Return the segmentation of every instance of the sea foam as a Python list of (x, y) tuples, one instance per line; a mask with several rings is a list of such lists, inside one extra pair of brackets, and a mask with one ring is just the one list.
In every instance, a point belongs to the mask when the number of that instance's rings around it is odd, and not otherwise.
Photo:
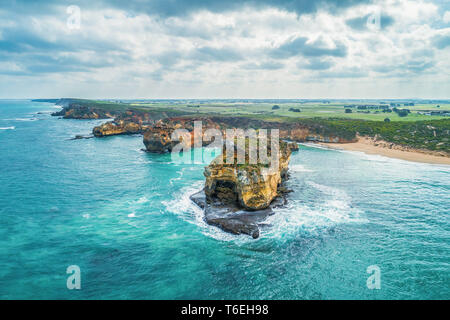
[(363, 223), (368, 221), (362, 217), (362, 211), (351, 206), (351, 198), (342, 190), (310, 181), (305, 182), (313, 188), (317, 189), (325, 195), (325, 199), (319, 201), (315, 204), (305, 205), (300, 199), (294, 199), (295, 195), (291, 194), (291, 199), (288, 198), (288, 203), (286, 207), (277, 209), (275, 214), (269, 217), (265, 222), (266, 228), (262, 228), (261, 237), (269, 238), (288, 239), (293, 236), (295, 237), (300, 234), (314, 236), (322, 232), (339, 224), (350, 223)]
[[(307, 206), (297, 199), (288, 199), (288, 206), (275, 209), (275, 214), (271, 216), (261, 224), (260, 233), (260, 238), (285, 239), (289, 239), (289, 236), (296, 236), (300, 233), (314, 235), (325, 229), (344, 223), (362, 223), (368, 221), (361, 216), (362, 211), (351, 206), (351, 198), (342, 190), (319, 184), (311, 181), (307, 181), (308, 185), (322, 192), (329, 198), (313, 206)], [(242, 235), (234, 235), (226, 232), (214, 226), (209, 225), (205, 222), (203, 209), (200, 208), (189, 199), (191, 195), (203, 189), (203, 181), (199, 181), (191, 186), (183, 188), (175, 194), (172, 200), (162, 201), (168, 211), (175, 214), (188, 222), (197, 226), (204, 235), (221, 241), (231, 241), (244, 244), (250, 241), (256, 241), (249, 237)]]
[(315, 171), (310, 169), (304, 168), (306, 167), (300, 164), (295, 164), (290, 166), (289, 165), (289, 170), (293, 172), (313, 172)]
[(172, 200), (162, 202), (168, 211), (178, 216), (187, 222), (196, 225), (201, 231), (203, 235), (221, 241), (228, 241), (247, 242), (252, 240), (251, 237), (234, 235), (226, 232), (217, 227), (207, 224), (204, 219), (204, 211), (193, 202), (190, 198), (191, 195), (200, 191), (203, 189), (203, 181), (197, 181), (197, 182), (188, 187), (183, 188), (175, 194)]

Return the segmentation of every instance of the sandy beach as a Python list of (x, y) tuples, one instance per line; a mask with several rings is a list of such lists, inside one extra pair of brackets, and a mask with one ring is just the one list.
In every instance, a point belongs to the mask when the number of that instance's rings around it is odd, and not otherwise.
[(380, 155), (393, 158), (422, 163), (441, 164), (450, 165), (450, 157), (436, 155), (431, 152), (410, 150), (402, 150), (399, 148), (388, 148), (385, 142), (378, 143), (378, 145), (374, 145), (374, 141), (367, 138), (360, 138), (358, 142), (341, 144), (333, 143), (320, 143), (320, 145), (335, 149), (364, 152), (364, 153), (371, 154)]

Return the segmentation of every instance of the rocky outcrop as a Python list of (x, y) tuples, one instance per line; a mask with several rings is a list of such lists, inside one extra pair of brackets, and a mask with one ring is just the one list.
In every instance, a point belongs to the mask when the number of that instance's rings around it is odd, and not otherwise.
[(353, 142), (338, 136), (320, 134), (320, 127), (313, 128), (301, 123), (290, 123), (271, 121), (267, 121), (245, 117), (232, 117), (210, 116), (201, 117), (189, 115), (181, 117), (173, 117), (174, 111), (128, 110), (110, 107), (100, 104), (90, 104), (86, 101), (67, 99), (61, 99), (56, 102), (61, 105), (63, 109), (51, 115), (60, 116), (66, 119), (103, 119), (114, 118), (114, 120), (94, 128), (92, 133), (97, 137), (127, 134), (144, 133), (144, 142), (147, 151), (160, 153), (169, 152), (178, 142), (171, 142), (171, 134), (175, 129), (180, 128), (192, 131), (194, 121), (202, 121), (204, 128), (216, 128), (222, 130), (231, 128), (256, 129), (279, 129), (281, 138), (299, 142), (309, 141), (343, 143)]
[(292, 153), (294, 151), (299, 151), (299, 145), (296, 143), (292, 142), (288, 142), (288, 146)]
[(215, 128), (222, 130), (233, 128), (254, 129), (280, 129), (280, 138), (300, 142), (310, 141), (317, 142), (347, 143), (357, 141), (353, 139), (346, 139), (338, 135), (333, 135), (332, 131), (324, 129), (323, 125), (317, 124), (269, 121), (246, 117), (205, 116), (201, 117), (190, 115), (175, 117), (176, 111), (140, 110), (141, 109), (125, 110), (107, 103), (97, 103), (76, 99), (62, 99), (55, 101), (64, 108), (52, 114), (67, 119), (103, 119), (114, 118), (114, 120), (93, 128), (93, 136), (100, 137), (127, 134), (144, 134), (144, 143), (147, 151), (163, 153), (171, 151), (178, 141), (171, 141), (172, 132), (179, 128), (193, 132), (194, 121), (202, 121), (204, 129)]
[(348, 139), (335, 135), (327, 135), (319, 134), (315, 133), (310, 129), (306, 127), (301, 127), (300, 125), (296, 125), (291, 128), (286, 130), (287, 129), (280, 129), (280, 137), (284, 139), (299, 142), (313, 142), (336, 143), (346, 143), (355, 142), (357, 138), (353, 139)]
[(274, 214), (273, 209), (285, 205), (285, 198), (282, 196), (278, 197), (272, 202), (268, 208), (256, 211), (246, 211), (236, 205), (230, 204), (225, 204), (218, 201), (212, 202), (206, 198), (205, 192), (203, 190), (195, 194), (191, 195), (190, 199), (197, 205), (204, 210), (205, 220), (208, 224), (218, 227), (227, 232), (238, 235), (244, 234), (250, 236), (255, 239), (260, 236), (260, 224), (264, 222), (268, 217)]
[(111, 112), (100, 109), (92, 108), (85, 106), (74, 104), (70, 104), (65, 107), (60, 111), (52, 113), (52, 116), (60, 116), (66, 119), (104, 119), (113, 118), (116, 114), (115, 112)]
[[(189, 129), (189, 125), (197, 119), (221, 129), (235, 128), (250, 129), (279, 129), (281, 138), (299, 142), (313, 141), (322, 142), (347, 143), (356, 141), (355, 134), (347, 129), (341, 129), (338, 124), (328, 123), (313, 119), (300, 119), (293, 121), (287, 119), (280, 121), (272, 121), (259, 119), (254, 117), (240, 116), (222, 116), (216, 115), (200, 116), (174, 109), (164, 109), (140, 108), (126, 103), (102, 101), (95, 101), (65, 98), (63, 99), (37, 100), (51, 102), (63, 106), (62, 110), (51, 114), (68, 119), (103, 119), (114, 118), (113, 122), (105, 125), (94, 130), (98, 137), (117, 134), (142, 133), (149, 128), (155, 128), (149, 132), (148, 137), (144, 141), (149, 151), (163, 152), (169, 150), (171, 144), (166, 137), (170, 137), (171, 129), (177, 123), (181, 124), (183, 129)], [(126, 125), (131, 122), (138, 125), (142, 128), (138, 130), (136, 125)], [(163, 125), (156, 123), (163, 119)], [(158, 133), (163, 136), (158, 140)], [(155, 148), (151, 147), (155, 140)]]
[(273, 148), (269, 139), (267, 156), (271, 159), (273, 154), (278, 154), (278, 165), (270, 164), (249, 164), (248, 151), (244, 164), (238, 164), (238, 148), (235, 147), (232, 161), (226, 158), (226, 145), (221, 155), (214, 159), (210, 165), (205, 168), (204, 174), (206, 178), (204, 191), (190, 197), (193, 201), (205, 210), (205, 219), (207, 223), (217, 226), (228, 232), (235, 234), (246, 234), (255, 238), (259, 237), (259, 224), (265, 220), (269, 215), (273, 214), (272, 208), (284, 204), (284, 199), (283, 195), (287, 190), (282, 186), (288, 175), (288, 166), (292, 150), (295, 146), (291, 144), (281, 141), (278, 147)]
[[(213, 128), (221, 130), (221, 125), (212, 121), (210, 118), (171, 118), (169, 119), (164, 119), (160, 120), (145, 130), (144, 135), (143, 142), (148, 152), (161, 153), (171, 152), (173, 150), (174, 146), (182, 142), (184, 143), (186, 147), (192, 147), (196, 145), (204, 146), (210, 143), (209, 139), (204, 139), (204, 134), (207, 129)], [(180, 137), (178, 140), (172, 140), (172, 133), (179, 128), (187, 131), (188, 135)], [(194, 133), (195, 121), (201, 121), (202, 125), (200, 133), (197, 137)], [(197, 145), (195, 139), (199, 140)]]
[(267, 129), (278, 129), (280, 134), (280, 138), (287, 140), (298, 142), (323, 142), (346, 143), (357, 141), (356, 137), (346, 138), (340, 135), (324, 129), (321, 125), (313, 123), (290, 122), (267, 121), (243, 117), (211, 117), (212, 121), (219, 124), (225, 128), (241, 128), (245, 129), (249, 128), (260, 129), (262, 128)]
[(118, 134), (130, 134), (141, 133), (146, 129), (154, 125), (158, 120), (168, 118), (172, 115), (162, 111), (121, 110), (121, 109), (106, 106), (100, 107), (96, 104), (92, 105), (88, 105), (69, 99), (61, 99), (55, 102), (64, 107), (60, 111), (52, 113), (52, 116), (60, 116), (66, 119), (110, 119), (114, 118), (114, 120), (101, 125), (93, 129), (95, 136), (99, 137)]
[(268, 144), (268, 156), (270, 160), (273, 153), (278, 153), (278, 167), (272, 164), (249, 164), (248, 157), (245, 164), (238, 164), (237, 158), (238, 148), (235, 146), (234, 158), (231, 164), (226, 157), (226, 147), (224, 147), (223, 153), (211, 162), (211, 164), (205, 168), (204, 174), (206, 178), (205, 187), (205, 193), (208, 199), (216, 198), (224, 203), (232, 203), (237, 202), (243, 209), (250, 210), (259, 210), (267, 208), (275, 197), (278, 195), (278, 186), (280, 186), (284, 177), (286, 179), (291, 152), (291, 149), (288, 143), (281, 141), (276, 149), (272, 150), (271, 144), (269, 139)]
[[(108, 122), (94, 128), (93, 131), (94, 136), (99, 137), (128, 134), (142, 134), (146, 131), (153, 130), (154, 133), (163, 135), (163, 131), (159, 130), (160, 125), (157, 124), (161, 122), (161, 117), (167, 117), (167, 114), (163, 113), (156, 113), (144, 112), (128, 110), (122, 113), (113, 120), (115, 121)], [(144, 138), (144, 143), (149, 140)], [(157, 136), (154, 137), (156, 140)]]
[(171, 136), (173, 129), (171, 129), (156, 125), (156, 126), (148, 129), (144, 134), (143, 142), (146, 148), (146, 151), (154, 153), (165, 153), (170, 152), (173, 148), (178, 142), (172, 141)]
[(118, 121), (114, 121), (108, 122), (96, 127), (94, 127), (93, 132), (94, 137), (102, 137), (115, 135), (132, 134), (137, 134), (142, 133), (145, 127), (137, 123), (120, 120)]
[[(308, 128), (297, 123), (291, 123), (271, 122), (241, 117), (223, 117), (211, 116), (209, 117), (188, 117), (170, 118), (159, 120), (145, 130), (143, 142), (148, 152), (164, 153), (172, 151), (173, 147), (180, 141), (172, 141), (171, 137), (174, 130), (179, 129), (186, 129), (192, 135), (188, 144), (193, 145), (194, 141), (194, 137), (193, 133), (195, 121), (201, 121), (203, 126), (202, 136), (205, 130), (211, 128), (215, 128), (224, 133), (226, 129), (241, 128), (245, 130), (251, 128), (258, 129), (262, 128), (267, 129), (279, 129), (280, 138), (297, 142), (325, 142), (344, 143), (353, 142), (353, 139), (347, 139), (337, 136), (316, 134)], [(205, 140), (202, 145), (208, 145), (210, 140)], [(294, 147), (298, 148), (296, 143)]]
[(85, 136), (81, 135), (77, 135), (73, 138), (69, 139), (70, 140), (77, 140), (90, 139), (95, 137), (91, 135)]

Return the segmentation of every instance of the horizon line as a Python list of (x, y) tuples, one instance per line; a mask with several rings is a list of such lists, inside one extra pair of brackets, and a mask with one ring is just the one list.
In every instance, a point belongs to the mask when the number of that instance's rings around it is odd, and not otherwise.
[(93, 98), (71, 97), (59, 97), (33, 98), (27, 97), (29, 98), (0, 98), (0, 100), (45, 100), (68, 99), (98, 100), (151, 100), (155, 101), (160, 100), (221, 100), (280, 100), (278, 101), (287, 100), (302, 100), (306, 101), (311, 100), (330, 100), (334, 101), (349, 100), (446, 100), (450, 101), (450, 98), (222, 98), (158, 98), (103, 98)]

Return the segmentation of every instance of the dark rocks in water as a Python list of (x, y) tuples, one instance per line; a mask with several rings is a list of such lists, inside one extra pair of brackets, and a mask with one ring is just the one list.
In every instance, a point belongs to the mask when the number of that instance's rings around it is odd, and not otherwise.
[(80, 135), (76, 135), (74, 138), (68, 139), (71, 140), (77, 140), (86, 139), (90, 139), (94, 137), (94, 136), (91, 135), (87, 136)]
[(298, 143), (292, 142), (288, 142), (288, 148), (292, 151), (299, 151), (299, 147)]
[(280, 186), (279, 188), (278, 186), (278, 192), (283, 195), (290, 193), (292, 193), (294, 190), (288, 188), (284, 186)]
[(191, 195), (190, 199), (197, 205), (204, 210), (205, 216), (205, 220), (208, 224), (216, 226), (227, 232), (238, 235), (245, 234), (257, 239), (260, 235), (259, 225), (270, 216), (274, 214), (273, 208), (279, 207), (285, 204), (285, 197), (279, 197), (274, 200), (268, 208), (262, 210), (250, 211), (246, 211), (236, 205), (229, 203), (225, 204), (219, 201), (213, 201), (207, 200), (204, 190), (199, 192)]

